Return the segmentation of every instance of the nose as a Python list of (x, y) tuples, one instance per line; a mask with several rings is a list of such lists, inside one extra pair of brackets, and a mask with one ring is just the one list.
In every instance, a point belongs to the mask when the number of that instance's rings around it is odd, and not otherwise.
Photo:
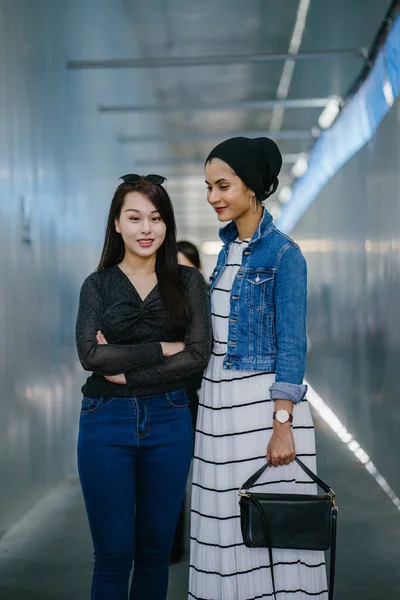
[(219, 190), (214, 188), (215, 189), (211, 189), (208, 194), (208, 202), (212, 205), (217, 203), (220, 201), (220, 197)]
[(151, 228), (150, 221), (146, 219), (144, 219), (142, 223), (142, 229), (141, 234), (148, 234), (151, 232)]

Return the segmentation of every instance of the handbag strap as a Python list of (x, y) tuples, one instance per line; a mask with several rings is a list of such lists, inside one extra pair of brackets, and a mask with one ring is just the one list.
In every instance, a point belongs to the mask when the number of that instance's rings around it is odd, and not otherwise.
[(338, 510), (337, 506), (333, 506), (332, 509), (331, 532), (330, 564), (329, 589), (329, 600), (333, 600), (334, 588), (335, 576), (336, 554), (336, 546), (337, 524), (337, 518)]
[(270, 567), (272, 587), (273, 589), (274, 600), (277, 600), (276, 593), (275, 579), (274, 572), (273, 557), (272, 546), (268, 524), (266, 517), (258, 500), (251, 494), (249, 494), (250, 501), (254, 503), (257, 507), (262, 518), (263, 523), (264, 527), (264, 531), (266, 538), (267, 542), (267, 546), (269, 554)]
[[(321, 479), (316, 475), (296, 456), (295, 459), (296, 462), (310, 478), (326, 492), (333, 500), (335, 497), (335, 492)], [(271, 461), (267, 462), (250, 477), (248, 479), (241, 487), (241, 491), (246, 491), (254, 486), (254, 485), (268, 467), (272, 465)]]

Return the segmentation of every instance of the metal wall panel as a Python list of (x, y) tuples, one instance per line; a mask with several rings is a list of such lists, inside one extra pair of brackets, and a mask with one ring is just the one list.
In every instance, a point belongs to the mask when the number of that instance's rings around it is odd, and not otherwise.
[(398, 399), (398, 372), (400, 357), (400, 321), (398, 317), (400, 295), (400, 102), (388, 114), (372, 141), (348, 162), (328, 184), (292, 233), (302, 247), (308, 262), (309, 272), (309, 298), (308, 331), (311, 344), (307, 374), (310, 382), (339, 416), (398, 494), (400, 490), (398, 454), (394, 449), (400, 425), (400, 415)]
[[(113, 8), (112, 3), (85, 2), (87, 25), (90, 15), (97, 14), (97, 23), (88, 29), (82, 26), (80, 3), (74, 1), (58, 3), (52, 1), (0, 0), (0, 372), (0, 535), (50, 489), (75, 470), (76, 440), (80, 400), (80, 388), (85, 376), (77, 362), (74, 337), (75, 320), (80, 284), (95, 266), (103, 234), (106, 211), (120, 174), (131, 168), (127, 156), (122, 157), (116, 134), (105, 125), (101, 130), (96, 126), (95, 94), (104, 89), (102, 78), (96, 73), (91, 79), (66, 70), (66, 59), (84, 44), (96, 51), (99, 40), (105, 53), (112, 42), (117, 52), (132, 52), (134, 43), (122, 28), (112, 41), (99, 34), (105, 29), (110, 37), (116, 33), (111, 25), (107, 28)], [(143, 75), (140, 87), (151, 97), (151, 87)], [(132, 76), (126, 90), (134, 89), (137, 81)]]
[(85, 256), (78, 264), (71, 249), (73, 245), (69, 229), (79, 217), (78, 207), (74, 206), (67, 181), (69, 170), (66, 159), (71, 143), (71, 112), (68, 107), (67, 81), (62, 70), (57, 68), (60, 50), (59, 35), (47, 20), (39, 21), (46, 11), (33, 10), (35, 3), (0, 2), (0, 12), (0, 323), (1, 338), (0, 350), (0, 534), (4, 531), (33, 505), (36, 500), (68, 474), (74, 464), (79, 378), (76, 372), (73, 332), (77, 282), (84, 266)]

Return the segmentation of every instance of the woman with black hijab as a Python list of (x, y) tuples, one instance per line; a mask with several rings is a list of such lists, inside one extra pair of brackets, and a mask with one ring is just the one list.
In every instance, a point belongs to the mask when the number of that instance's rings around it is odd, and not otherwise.
[(268, 138), (249, 139), (241, 137), (230, 139), (218, 145), (209, 155), (205, 164), (208, 203), (215, 209), (219, 222), (230, 222), (219, 231), (224, 244), (211, 278), (211, 305), (213, 329), (213, 350), (202, 384), (197, 424), (193, 473), (190, 582), (189, 598), (206, 600), (251, 600), (269, 598), (288, 600), (316, 597), (327, 600), (327, 589), (324, 554), (316, 551), (274, 550), (275, 595), (267, 549), (244, 547), (240, 526), (238, 488), (268, 459), (273, 465), (256, 485), (258, 492), (316, 494), (316, 486), (293, 460), (296, 454), (315, 472), (316, 462), (313, 422), (305, 396), (307, 388), (303, 383), (306, 353), (306, 264), (298, 246), (275, 227), (262, 202), (276, 191), (282, 160), (278, 146)]

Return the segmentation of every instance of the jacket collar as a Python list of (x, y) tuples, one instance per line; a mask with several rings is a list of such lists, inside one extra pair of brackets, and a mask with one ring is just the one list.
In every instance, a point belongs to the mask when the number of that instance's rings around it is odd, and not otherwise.
[[(257, 229), (251, 238), (250, 243), (252, 243), (256, 241), (268, 233), (274, 226), (272, 222), (272, 217), (270, 213), (264, 208), (264, 212), (259, 225)], [(230, 223), (219, 230), (219, 234), (220, 238), (225, 244), (229, 244), (237, 238), (238, 234), (238, 230), (235, 221), (231, 221)]]

